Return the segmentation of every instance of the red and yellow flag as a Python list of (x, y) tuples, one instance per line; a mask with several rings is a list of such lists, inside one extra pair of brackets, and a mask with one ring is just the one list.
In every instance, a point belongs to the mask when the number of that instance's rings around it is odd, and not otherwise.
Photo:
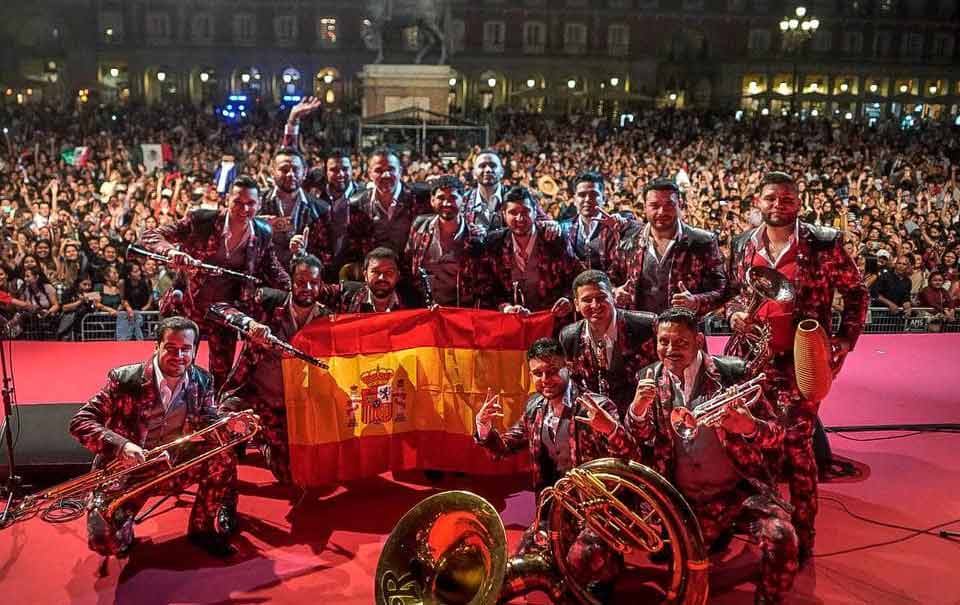
[(329, 370), (322, 370), (295, 359), (284, 360), (284, 379), (293, 478), (299, 485), (310, 486), (372, 476), (391, 470), (430, 469), (486, 474), (517, 472), (527, 464), (526, 455), (496, 463), (473, 443), (474, 417), (488, 391), (501, 394), (507, 427), (519, 418), (531, 389), (525, 354), (532, 341), (551, 334), (554, 320), (549, 312), (525, 316), (461, 309), (444, 309), (437, 311), (417, 310), (378, 314), (338, 315), (335, 320), (314, 322), (297, 334), (292, 344), (329, 364)]

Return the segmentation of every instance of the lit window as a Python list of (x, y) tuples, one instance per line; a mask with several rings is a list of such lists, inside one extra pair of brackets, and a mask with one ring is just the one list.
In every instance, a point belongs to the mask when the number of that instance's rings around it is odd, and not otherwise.
[(318, 33), (321, 46), (328, 47), (332, 47), (336, 46), (338, 42), (337, 19), (334, 17), (324, 17), (319, 19), (318, 29)]

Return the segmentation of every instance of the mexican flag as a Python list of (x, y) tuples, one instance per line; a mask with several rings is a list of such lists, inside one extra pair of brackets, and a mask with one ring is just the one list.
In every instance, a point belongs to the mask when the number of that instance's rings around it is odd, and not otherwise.
[(70, 166), (81, 167), (85, 166), (90, 156), (90, 148), (85, 146), (65, 149), (61, 153), (61, 159)]
[(283, 366), (292, 473), (296, 484), (314, 486), (377, 475), (390, 470), (430, 469), (485, 474), (503, 474), (525, 470), (528, 460), (525, 455), (495, 461), (473, 442), (474, 418), (489, 390), (500, 394), (507, 427), (521, 416), (532, 387), (524, 353), (534, 340), (552, 334), (554, 317), (548, 312), (525, 316), (476, 310), (444, 308), (438, 311), (412, 310), (387, 313), (337, 315), (334, 320), (314, 321), (295, 336), (292, 344), (309, 354), (325, 360), (330, 370), (322, 370), (296, 359), (284, 359)]

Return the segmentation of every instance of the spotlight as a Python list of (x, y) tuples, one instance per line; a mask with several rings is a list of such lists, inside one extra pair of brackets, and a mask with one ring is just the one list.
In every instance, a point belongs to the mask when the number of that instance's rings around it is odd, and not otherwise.
[(119, 75), (119, 69), (115, 67), (111, 67), (109, 71), (111, 77), (116, 79)]
[(250, 74), (244, 72), (241, 76), (241, 81), (244, 83), (249, 83), (251, 78)]
[(324, 83), (328, 84), (333, 83), (331, 82), (335, 79), (331, 73), (327, 73), (323, 76), (322, 80), (323, 78)]
[(455, 77), (451, 77), (448, 82), (450, 87), (456, 86), (457, 82), (457, 80)]
[(204, 83), (208, 82), (210, 78), (210, 74), (206, 72), (201, 72), (199, 76), (200, 80)]
[(616, 77), (611, 77), (609, 81), (611, 86), (615, 87), (619, 85), (620, 80)]
[(495, 86), (497, 82), (496, 78), (490, 77), (487, 81), (487, 85), (491, 88)]
[(159, 71), (156, 75), (158, 81), (163, 82), (166, 80), (167, 75), (164, 71)]
[(576, 88), (576, 80), (572, 79), (567, 80), (567, 85), (568, 89), (572, 89), (571, 90)]

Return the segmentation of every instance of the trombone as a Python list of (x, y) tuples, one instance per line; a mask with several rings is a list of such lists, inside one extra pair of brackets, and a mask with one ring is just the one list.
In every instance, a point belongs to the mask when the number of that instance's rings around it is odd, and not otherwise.
[[(80, 516), (88, 503), (102, 510), (104, 518), (110, 518), (125, 503), (155, 486), (217, 455), (253, 438), (261, 430), (260, 418), (251, 409), (227, 414), (205, 428), (144, 452), (145, 461), (132, 465), (121, 459), (113, 460), (104, 467), (26, 497), (13, 509), (12, 518), (14, 522), (33, 517), (39, 513), (43, 520), (51, 522), (67, 521)], [(193, 443), (212, 441), (216, 446), (183, 461), (177, 461), (177, 450)], [(166, 469), (132, 486), (126, 485), (133, 475), (155, 467), (166, 467)]]

